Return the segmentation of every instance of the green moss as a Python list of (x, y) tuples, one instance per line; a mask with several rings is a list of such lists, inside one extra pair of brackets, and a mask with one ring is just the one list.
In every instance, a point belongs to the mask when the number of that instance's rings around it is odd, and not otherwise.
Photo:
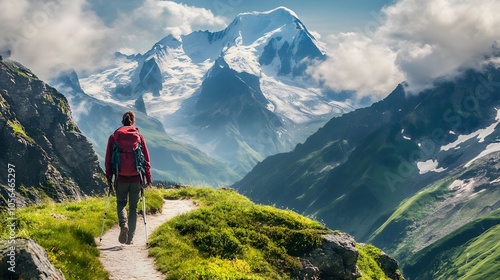
[(31, 80), (38, 80), (38, 77), (35, 75), (31, 73), (21, 69), (14, 64), (8, 63), (10, 64), (6, 64), (8, 67), (10, 69), (18, 74)]
[(3, 96), (1, 94), (0, 97), (0, 108), (3, 108), (7, 107), (7, 103)]
[(11, 121), (13, 120), (8, 120), (7, 123), (13, 130), (15, 134), (21, 137), (31, 143), (35, 143), (36, 142), (32, 138), (28, 136), (23, 127), (17, 120)]
[(356, 264), (360, 271), (362, 276), (359, 280), (386, 280), (384, 279), (391, 280), (385, 274), (381, 268), (379, 258), (380, 260), (381, 250), (377, 248), (372, 245), (366, 244), (356, 244), (356, 248), (358, 249), (359, 256)]
[(70, 112), (71, 111), (69, 105), (66, 101), (66, 100), (61, 98), (57, 98), (55, 102), (57, 103), (57, 106), (63, 114), (68, 115)]

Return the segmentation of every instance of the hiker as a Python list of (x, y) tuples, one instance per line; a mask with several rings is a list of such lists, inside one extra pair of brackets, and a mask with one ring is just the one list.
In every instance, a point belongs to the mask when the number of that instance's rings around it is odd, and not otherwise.
[[(106, 153), (105, 161), (106, 175), (108, 184), (112, 189), (112, 178), (115, 174), (114, 185), (117, 201), (117, 213), (120, 226), (119, 243), (132, 244), (136, 227), (137, 213), (137, 205), (144, 185), (150, 185), (152, 181), (149, 153), (144, 139), (135, 126), (135, 115), (133, 111), (128, 111), (123, 114), (122, 122), (123, 126), (117, 129), (114, 133), (109, 136)], [(128, 198), (129, 202), (129, 209), (128, 218), (126, 207)]]

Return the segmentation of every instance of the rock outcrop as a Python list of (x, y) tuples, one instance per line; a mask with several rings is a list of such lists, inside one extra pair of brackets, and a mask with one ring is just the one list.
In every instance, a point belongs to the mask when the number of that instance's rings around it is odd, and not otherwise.
[[(298, 274), (298, 279), (328, 279), (353, 280), (362, 277), (361, 273), (357, 266), (357, 262), (359, 255), (355, 239), (351, 236), (345, 233), (334, 233), (324, 235), (321, 247), (315, 249), (299, 259), (303, 267), (302, 271)], [(398, 270), (398, 262), (382, 252), (380, 256), (378, 264), (387, 277), (396, 280), (403, 279)]]
[(65, 97), (56, 90), (37, 78), (32, 72), (16, 62), (0, 60), (0, 170), (6, 170), (13, 166), (10, 173), (0, 171), (0, 206), (6, 206), (8, 195), (14, 193), (17, 207), (40, 201), (47, 197), (60, 201), (72, 199), (78, 199), (86, 195), (103, 192), (105, 185), (103, 172), (99, 165), (98, 159), (90, 143), (82, 134), (72, 119), (69, 105)]
[(65, 278), (60, 270), (56, 269), (50, 261), (44, 249), (32, 239), (18, 238), (14, 239), (4, 240), (0, 241), (0, 250), (2, 257), (0, 265), (0, 279), (30, 279), (53, 280), (64, 280)]
[[(306, 279), (355, 279), (361, 276), (356, 266), (356, 264), (358, 257), (358, 251), (355, 246), (356, 242), (352, 237), (344, 233), (337, 234), (328, 234), (323, 236), (324, 239), (321, 247), (315, 249), (303, 258), (308, 261), (301, 260), (305, 268), (309, 266), (308, 271), (317, 271), (317, 274), (310, 278)], [(308, 262), (310, 265), (305, 266)], [(313, 267), (318, 269), (311, 268)]]

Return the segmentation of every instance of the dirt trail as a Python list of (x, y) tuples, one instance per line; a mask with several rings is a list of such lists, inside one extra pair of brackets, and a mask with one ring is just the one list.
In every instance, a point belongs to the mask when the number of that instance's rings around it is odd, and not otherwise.
[[(154, 260), (148, 256), (148, 252), (146, 246), (144, 226), (142, 215), (138, 215), (136, 232), (133, 244), (127, 245), (118, 243), (119, 230), (118, 226), (113, 227), (103, 235), (101, 244), (97, 247), (100, 251), (100, 259), (104, 267), (110, 274), (110, 279), (122, 280), (125, 279), (144, 279), (153, 280), (166, 278), (155, 267)], [(168, 220), (180, 214), (196, 209), (198, 207), (190, 200), (166, 200), (163, 207), (162, 213), (153, 215), (147, 215), (146, 219), (148, 231), (149, 236), (155, 229)]]

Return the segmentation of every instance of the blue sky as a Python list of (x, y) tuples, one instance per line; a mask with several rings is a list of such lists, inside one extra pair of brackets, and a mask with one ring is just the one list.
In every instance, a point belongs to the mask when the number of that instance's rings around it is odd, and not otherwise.
[(386, 0), (319, 0), (315, 1), (293, 0), (249, 1), (240, 0), (224, 1), (185, 0), (176, 2), (203, 7), (211, 10), (215, 13), (231, 19), (235, 17), (238, 13), (248, 11), (261, 11), (270, 10), (279, 6), (284, 6), (294, 11), (309, 29), (316, 31), (323, 35), (334, 34), (339, 32), (352, 31), (357, 27), (361, 28), (366, 22), (373, 20), (372, 14), (378, 14), (382, 7), (390, 2)]
[[(214, 15), (225, 18), (227, 23), (233, 20), (239, 13), (255, 11), (265, 11), (273, 9), (279, 6), (284, 6), (293, 10), (310, 30), (320, 33), (322, 36), (342, 32), (354, 31), (358, 29), (362, 29), (368, 23), (379, 20), (380, 15), (380, 11), (384, 6), (394, 2), (390, 0), (318, 0), (314, 1), (294, 0), (186, 0), (177, 0), (173, 2), (185, 4), (189, 6), (204, 8), (211, 11)], [(139, 7), (145, 1), (131, 0), (122, 1), (118, 0), (91, 0), (91, 8), (108, 24), (112, 23), (120, 13), (128, 12)], [(162, 34), (157, 34), (162, 38)]]
[(500, 67), (500, 58), (491, 54), (498, 54), (500, 47), (500, 0), (320, 0), (314, 1), (294, 0), (134, 0), (0, 0), (0, 53), (6, 49), (12, 50), (12, 57), (33, 70), (40, 78), (47, 79), (57, 74), (56, 70), (67, 66), (83, 74), (96, 70), (111, 62), (115, 51), (130, 53), (144, 53), (168, 33), (177, 36), (200, 30), (218, 31), (224, 29), (238, 13), (254, 11), (267, 11), (282, 5), (294, 11), (306, 26), (326, 48), (328, 60), (312, 69), (309, 74), (335, 90), (351, 90), (357, 92), (360, 98), (367, 96), (377, 99), (385, 97), (397, 84), (406, 81), (409, 86), (407, 90), (416, 92), (431, 87), (434, 79), (453, 78), (464, 68), (480, 68), (489, 63)]

